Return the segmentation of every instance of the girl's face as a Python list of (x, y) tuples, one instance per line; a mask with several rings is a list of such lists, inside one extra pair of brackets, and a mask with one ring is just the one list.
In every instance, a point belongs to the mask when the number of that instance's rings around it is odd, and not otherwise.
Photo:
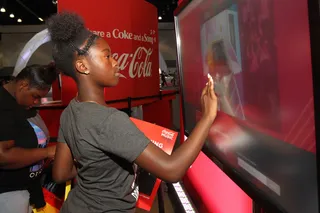
[(101, 38), (97, 38), (94, 44), (89, 48), (88, 55), (81, 60), (76, 60), (76, 67), (78, 71), (82, 73), (86, 72), (90, 73), (88, 75), (92, 81), (102, 87), (110, 87), (118, 85), (120, 75), (119, 71), (119, 67), (117, 61), (112, 58), (110, 46), (108, 44), (105, 40)]

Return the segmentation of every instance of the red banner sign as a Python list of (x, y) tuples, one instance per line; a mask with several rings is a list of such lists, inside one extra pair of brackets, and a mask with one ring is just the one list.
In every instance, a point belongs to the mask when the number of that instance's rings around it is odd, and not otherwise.
[[(157, 146), (165, 152), (170, 155), (172, 152), (178, 133), (169, 129), (147, 122), (138, 119), (132, 118), (131, 119), (135, 124), (145, 135), (147, 137)], [(159, 187), (161, 182), (161, 180), (154, 177), (145, 171), (144, 171), (139, 174), (140, 184), (139, 186), (140, 190), (139, 198), (137, 203), (137, 207), (145, 210), (150, 211), (151, 208)]]
[[(159, 94), (159, 72), (158, 27), (157, 8), (151, 4), (143, 0), (94, 0), (87, 2), (86, 1), (79, 4), (74, 0), (60, 0), (58, 6), (58, 11), (72, 11), (82, 16), (88, 29), (106, 40), (110, 45), (114, 58), (118, 61), (122, 74), (127, 78), (121, 78), (118, 85), (113, 88), (107, 88), (105, 92), (106, 100), (117, 100), (129, 97), (139, 97), (155, 95)], [(76, 95), (76, 90), (75, 83), (65, 76), (62, 76), (62, 100), (65, 105)]]

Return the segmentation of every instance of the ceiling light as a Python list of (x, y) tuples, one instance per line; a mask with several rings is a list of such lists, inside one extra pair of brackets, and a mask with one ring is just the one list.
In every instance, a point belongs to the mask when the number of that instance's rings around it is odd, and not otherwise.
[(43, 22), (43, 19), (39, 17), (38, 19), (42, 22)]
[(52, 3), (56, 5), (58, 2), (58, 0), (52, 0)]
[(0, 12), (4, 12), (2, 13), (6, 12), (5, 8), (2, 7), (0, 10)]
[(159, 15), (158, 20), (162, 20), (162, 17), (160, 16)]
[(14, 14), (10, 14), (10, 18), (14, 18)]
[(20, 19), (18, 19), (17, 22), (21, 23), (23, 21)]

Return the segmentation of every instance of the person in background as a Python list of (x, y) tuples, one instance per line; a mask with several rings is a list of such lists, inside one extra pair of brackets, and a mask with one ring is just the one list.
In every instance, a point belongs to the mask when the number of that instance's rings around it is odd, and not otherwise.
[(163, 70), (161, 73), (162, 87), (167, 86), (168, 86), (166, 79), (166, 76)]
[(40, 184), (37, 184), (38, 178), (41, 173), (41, 165), (43, 160), (47, 158), (53, 158), (55, 153), (55, 146), (51, 146), (46, 148), (43, 145), (46, 139), (42, 133), (38, 134), (36, 129), (32, 122), (28, 121), (29, 115), (27, 110), (40, 103), (40, 99), (48, 93), (57, 75), (54, 68), (50, 66), (32, 65), (26, 67), (17, 75), (15, 79), (0, 87), (0, 173), (0, 213), (26, 213), (31, 212), (30, 201), (29, 203), (30, 195), (39, 189)]
[[(77, 185), (72, 189), (62, 207), (59, 213), (73, 213), (134, 212), (139, 193), (139, 189), (136, 182), (136, 165), (166, 182), (176, 182), (180, 180), (201, 151), (210, 128), (217, 114), (217, 99), (213, 90), (213, 80), (209, 76), (207, 85), (203, 89), (201, 100), (203, 116), (185, 142), (173, 152), (171, 156), (164, 152), (155, 145), (139, 130), (125, 113), (106, 105), (104, 93), (104, 87), (113, 87), (118, 84), (120, 76), (118, 63), (112, 56), (111, 48), (105, 40), (89, 31), (85, 26), (81, 18), (77, 14), (64, 12), (49, 18), (47, 24), (53, 46), (53, 56), (56, 66), (63, 73), (73, 78), (77, 84), (78, 94), (70, 103), (61, 115), (57, 149), (53, 169), (53, 178), (58, 182), (64, 182), (77, 176)], [(79, 165), (75, 167), (74, 158)]]

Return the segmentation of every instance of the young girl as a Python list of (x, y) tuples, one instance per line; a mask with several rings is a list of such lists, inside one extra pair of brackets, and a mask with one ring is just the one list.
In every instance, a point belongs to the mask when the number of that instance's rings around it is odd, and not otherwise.
[[(58, 68), (65, 74), (73, 78), (77, 84), (78, 90), (78, 96), (72, 100), (61, 116), (60, 129), (53, 173), (56, 182), (63, 182), (77, 176), (77, 185), (70, 193), (60, 212), (63, 213), (134, 212), (138, 193), (138, 188), (135, 182), (136, 175), (135, 170), (135, 164), (165, 181), (170, 182), (177, 182), (182, 177), (198, 155), (208, 134), (209, 129), (216, 117), (217, 105), (217, 99), (213, 90), (213, 82), (210, 77), (202, 93), (201, 100), (203, 111), (203, 116), (196, 126), (186, 142), (184, 143), (170, 156), (157, 147), (141, 132), (137, 128), (125, 113), (106, 105), (104, 95), (104, 88), (116, 86), (120, 76), (118, 64), (111, 56), (111, 48), (105, 40), (88, 31), (80, 17), (71, 13), (63, 13), (52, 16), (48, 21), (48, 28), (51, 35), (53, 47), (53, 57)], [(77, 169), (74, 164), (74, 159), (78, 164)]]

